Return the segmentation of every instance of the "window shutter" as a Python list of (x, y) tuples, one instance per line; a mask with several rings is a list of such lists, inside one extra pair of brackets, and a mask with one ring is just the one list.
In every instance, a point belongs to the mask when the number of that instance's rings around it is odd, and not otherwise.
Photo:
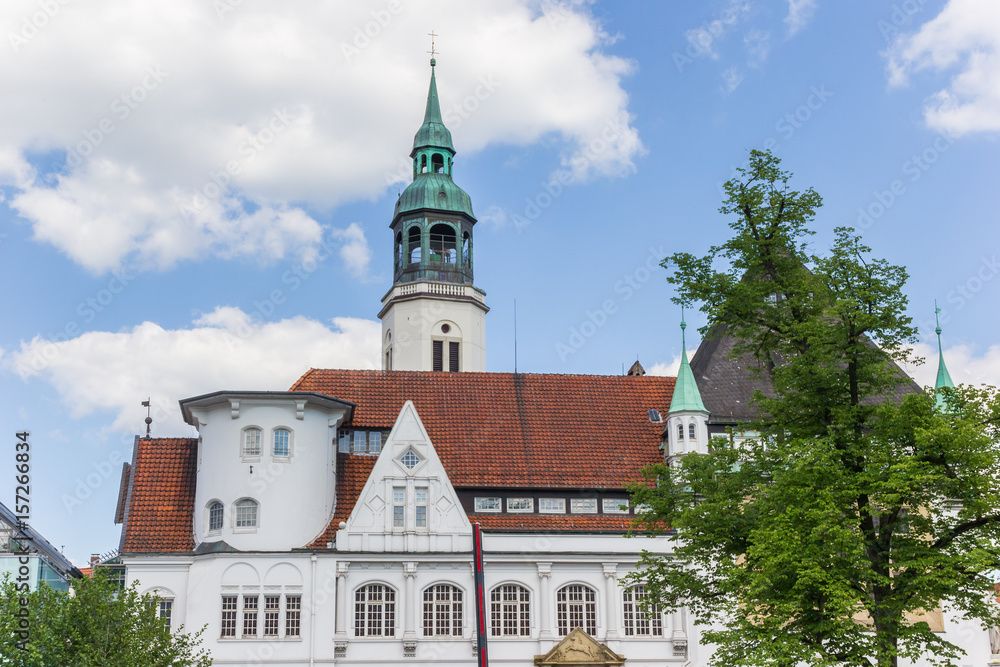
[(433, 371), (439, 372), (443, 370), (443, 341), (437, 340), (432, 341), (433, 362)]
[(449, 342), (449, 372), (459, 372), (459, 342)]

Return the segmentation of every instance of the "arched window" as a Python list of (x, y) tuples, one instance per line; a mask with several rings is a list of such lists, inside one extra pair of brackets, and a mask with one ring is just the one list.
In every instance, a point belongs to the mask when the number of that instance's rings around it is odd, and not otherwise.
[(684, 432), (683, 423), (678, 423), (677, 428), (677, 437), (678, 441), (683, 441), (684, 439)]
[(463, 594), (461, 589), (449, 584), (438, 584), (425, 589), (423, 595), (423, 636), (463, 636)]
[(565, 586), (557, 591), (557, 622), (559, 635), (567, 635), (573, 628), (580, 627), (590, 635), (595, 635), (597, 627), (596, 620), (596, 594), (594, 590), (584, 585), (576, 584)]
[(258, 525), (258, 511), (259, 505), (255, 500), (249, 499), (241, 499), (234, 504), (235, 510), (235, 518), (234, 527), (238, 529), (243, 529), (256, 528)]
[(688, 439), (694, 441), (696, 440), (696, 424), (692, 422), (688, 424)]
[(357, 589), (355, 596), (355, 636), (362, 637), (393, 637), (395, 633), (395, 607), (396, 591), (390, 587), (379, 584), (370, 584)]
[(465, 232), (463, 235), (462, 256), (463, 260), (463, 264), (466, 268), (471, 266), (471, 238), (469, 233)]
[(257, 427), (248, 427), (243, 430), (242, 446), (241, 453), (243, 457), (259, 457), (261, 454), (261, 429)]
[(528, 589), (516, 584), (506, 584), (494, 588), (491, 592), (491, 636), (530, 636), (530, 593)]
[(409, 228), (407, 239), (407, 244), (409, 255), (409, 263), (413, 264), (421, 262), (421, 231), (419, 225), (414, 225)]
[(221, 531), (224, 519), (224, 506), (222, 502), (216, 500), (209, 505), (208, 514), (208, 531)]
[(402, 246), (402, 233), (397, 233), (394, 246), (394, 266), (396, 270), (402, 269), (402, 257), (403, 253)]
[(457, 239), (455, 229), (450, 225), (440, 223), (432, 226), (430, 230), (430, 257), (431, 261), (437, 261), (449, 263), (457, 263)]
[(420, 159), (420, 173), (427, 173), (427, 155), (422, 155)]
[(640, 585), (624, 589), (623, 594), (624, 626), (624, 635), (629, 636), (663, 636), (662, 617), (656, 604), (647, 608), (644, 604), (648, 596), (646, 589), (643, 585)]
[(444, 169), (444, 162), (443, 157), (440, 153), (435, 153), (432, 157), (432, 171), (435, 173), (442, 173)]
[(290, 457), (291, 451), (291, 430), (284, 428), (276, 428), (273, 433), (273, 457), (279, 457), (286, 458)]

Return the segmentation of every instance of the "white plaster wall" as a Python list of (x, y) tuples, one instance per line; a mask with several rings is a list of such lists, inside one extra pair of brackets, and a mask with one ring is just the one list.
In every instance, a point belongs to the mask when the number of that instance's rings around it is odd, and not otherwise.
[[(482, 308), (469, 302), (426, 297), (404, 301), (397, 301), (382, 318), (383, 364), (385, 359), (387, 333), (391, 333), (391, 342), (393, 361), (393, 370), (406, 370), (433, 371), (432, 345), (431, 340), (461, 341), (460, 372), (485, 372), (485, 313)], [(452, 327), (448, 334), (441, 333), (441, 325), (446, 323)], [(447, 345), (445, 345), (445, 365), (447, 368)]]
[[(330, 412), (306, 405), (301, 419), (297, 418), (295, 401), (291, 399), (251, 401), (245, 399), (240, 401), (238, 418), (233, 419), (229, 403), (193, 411), (199, 421), (201, 437), (194, 517), (195, 543), (223, 540), (238, 550), (280, 551), (305, 546), (325, 529), (332, 515), (335, 491), (335, 434), (345, 411)], [(255, 531), (235, 528), (234, 502), (244, 497), (258, 501), (258, 525)], [(244, 460), (241, 455), (242, 431), (247, 426), (259, 426), (262, 431), (261, 455), (258, 461)], [(272, 430), (283, 426), (292, 432), (291, 455), (288, 460), (276, 459), (272, 454)], [(209, 534), (207, 506), (216, 498), (226, 505), (222, 532)]]

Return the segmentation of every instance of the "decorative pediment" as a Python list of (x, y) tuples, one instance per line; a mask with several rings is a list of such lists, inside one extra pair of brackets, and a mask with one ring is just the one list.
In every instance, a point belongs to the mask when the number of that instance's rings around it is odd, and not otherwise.
[(547, 653), (534, 658), (534, 664), (539, 667), (560, 665), (617, 667), (623, 665), (625, 661), (624, 656), (615, 653), (605, 645), (597, 641), (578, 626)]
[(406, 400), (349, 518), (337, 533), (336, 544), (339, 551), (412, 552), (447, 552), (470, 551), (472, 528), (413, 403)]

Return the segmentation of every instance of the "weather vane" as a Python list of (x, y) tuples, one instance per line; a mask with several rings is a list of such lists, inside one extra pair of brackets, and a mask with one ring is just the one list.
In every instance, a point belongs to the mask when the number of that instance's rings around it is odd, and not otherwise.
[(428, 52), (433, 59), (437, 53), (435, 49), (435, 39), (438, 35), (433, 31), (427, 35), (431, 37), (432, 45), (431, 43), (432, 49)]

